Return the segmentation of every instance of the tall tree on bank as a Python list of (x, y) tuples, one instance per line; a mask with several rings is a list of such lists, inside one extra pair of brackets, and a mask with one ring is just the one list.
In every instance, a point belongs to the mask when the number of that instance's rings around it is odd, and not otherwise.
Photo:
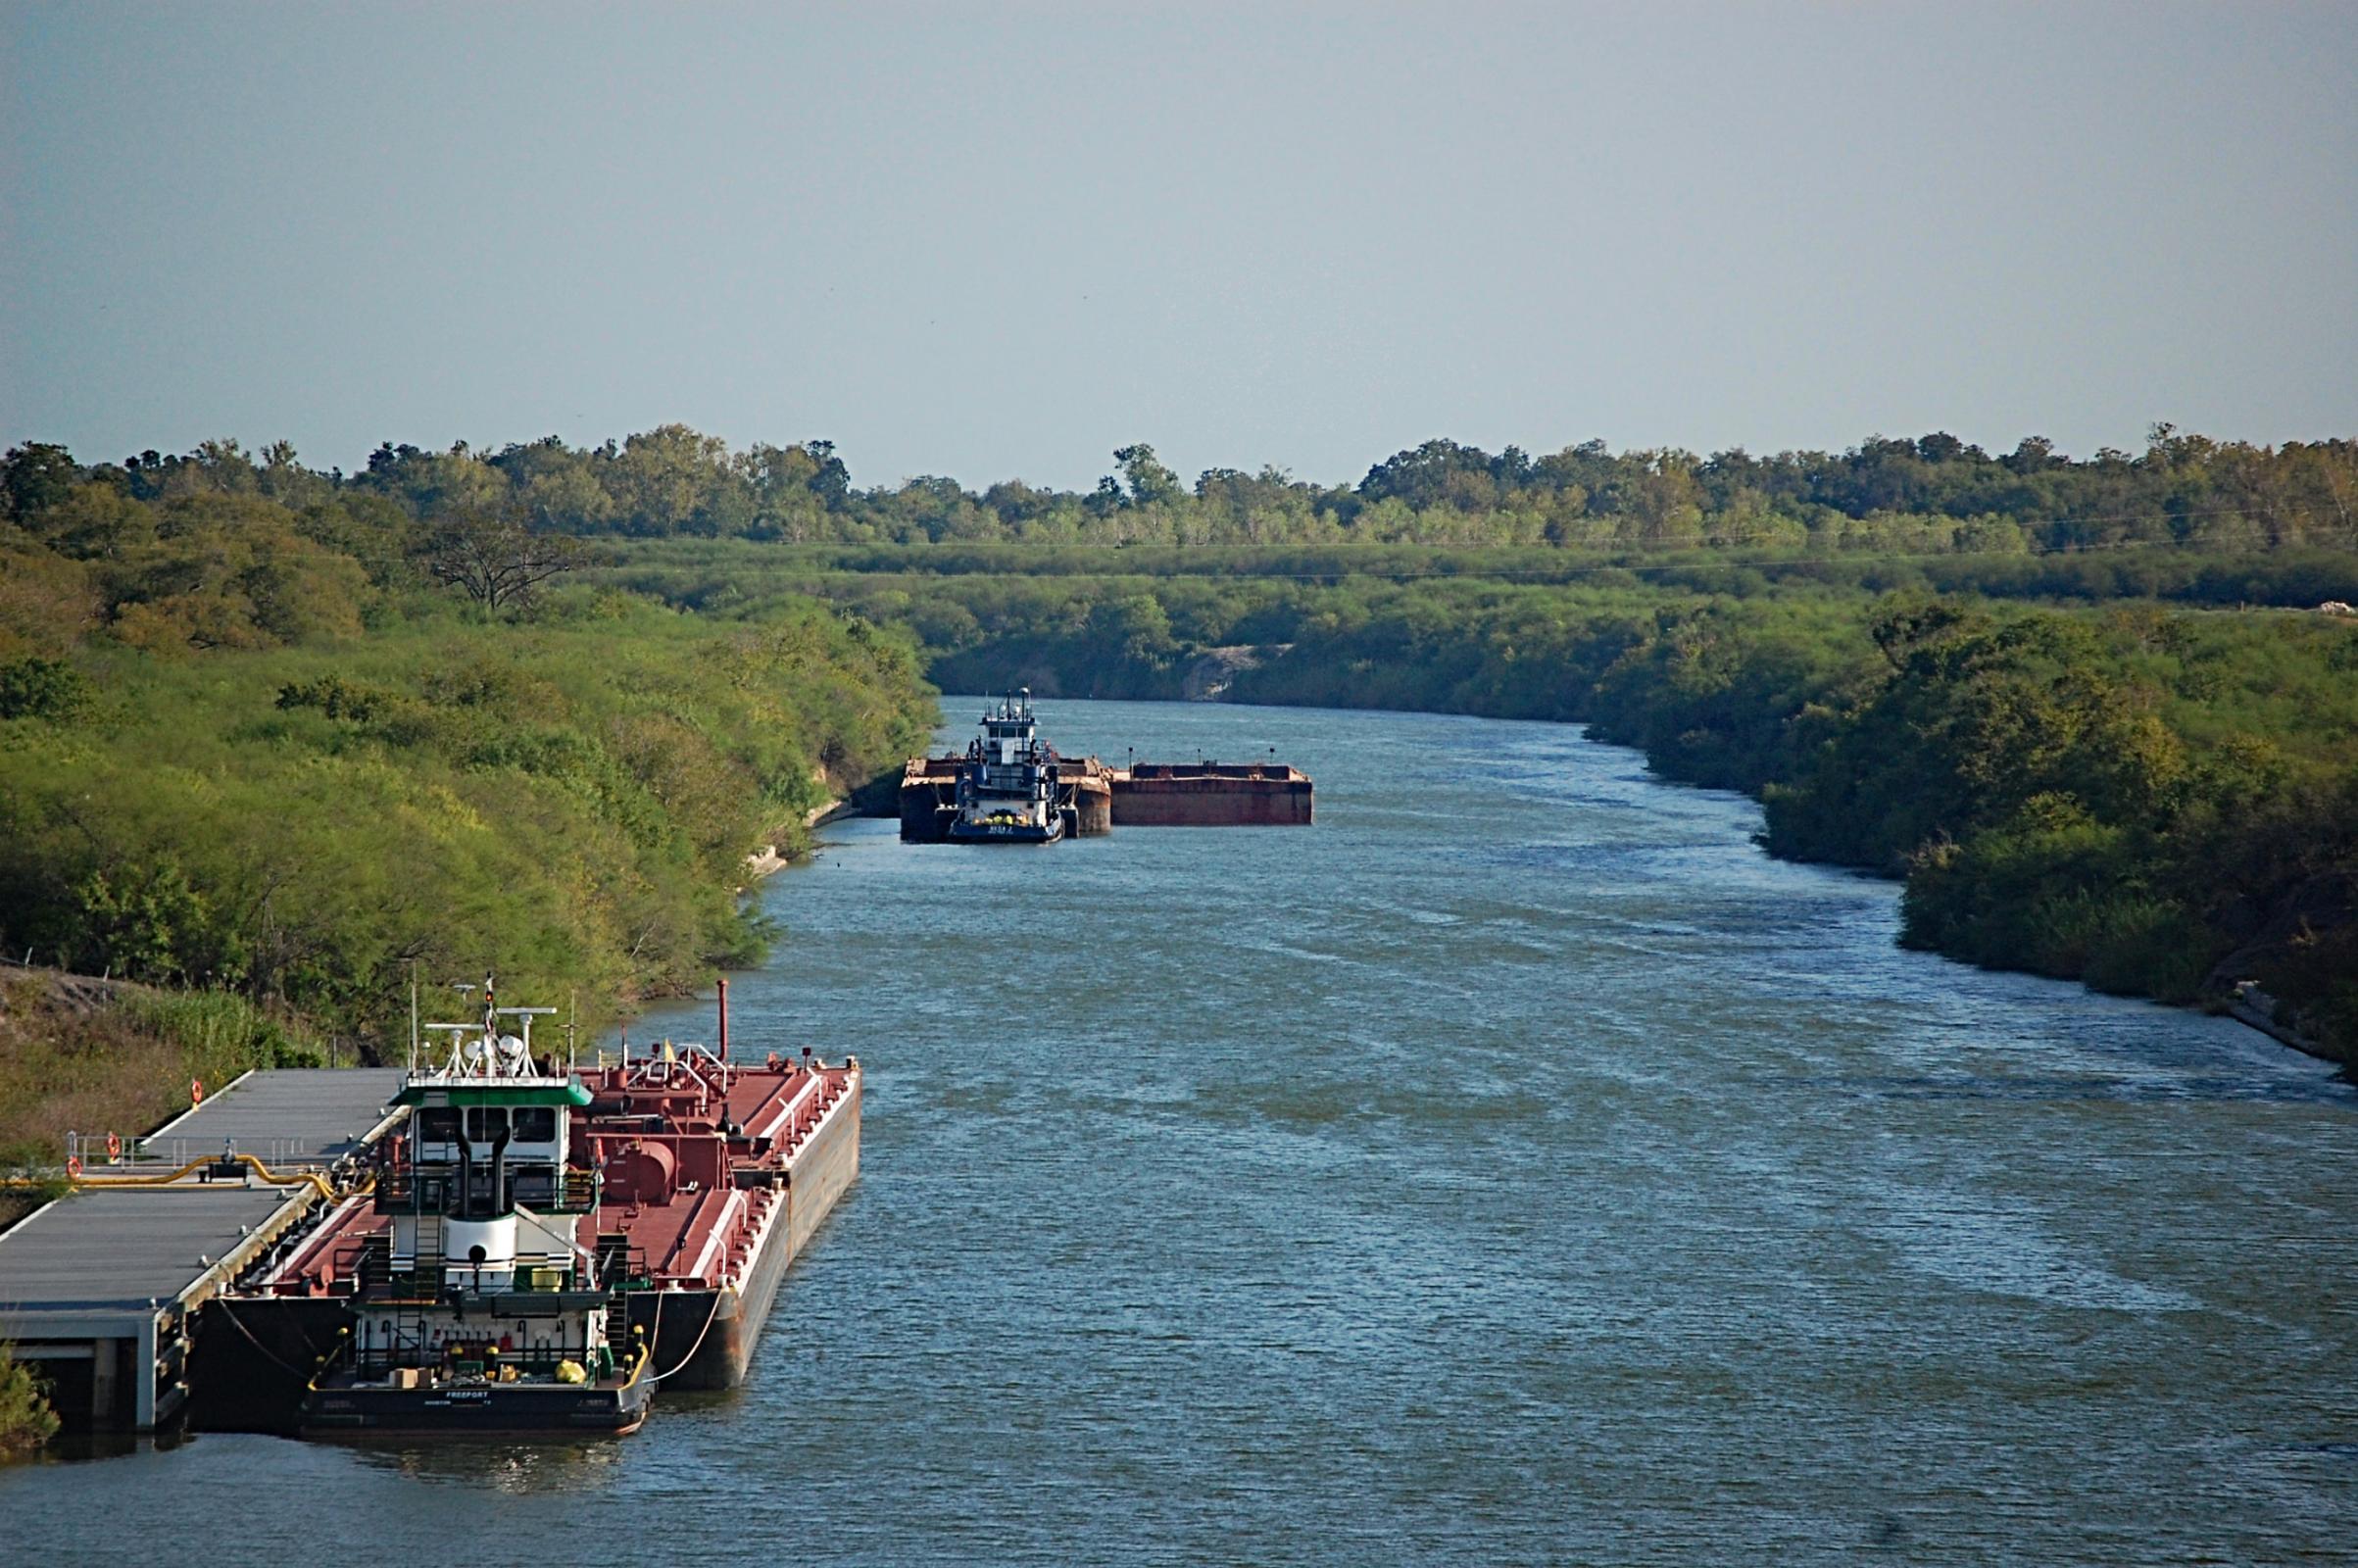
[(586, 564), (591, 554), (581, 541), (567, 535), (534, 533), (513, 510), (459, 512), (436, 520), (426, 538), (421, 563), (433, 580), (457, 588), (488, 611), (528, 606), (540, 585), (561, 573)]

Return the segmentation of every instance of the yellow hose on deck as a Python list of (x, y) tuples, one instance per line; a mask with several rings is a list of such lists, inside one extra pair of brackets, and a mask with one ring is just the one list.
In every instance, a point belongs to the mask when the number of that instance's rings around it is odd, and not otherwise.
[[(160, 1187), (178, 1182), (197, 1170), (224, 1162), (224, 1156), (208, 1156), (193, 1160), (170, 1174), (144, 1175), (87, 1175), (63, 1177), (74, 1188), (131, 1188)], [(249, 1154), (225, 1156), (226, 1162), (243, 1165), (265, 1185), (280, 1188), (308, 1184), (324, 1200), (332, 1201), (337, 1196), (335, 1189), (318, 1172), (278, 1173), (271, 1170), (257, 1157)], [(51, 1186), (56, 1178), (13, 1178), (0, 1181), (0, 1188), (35, 1188)], [(363, 1192), (373, 1186), (372, 1177), (354, 1189)]]

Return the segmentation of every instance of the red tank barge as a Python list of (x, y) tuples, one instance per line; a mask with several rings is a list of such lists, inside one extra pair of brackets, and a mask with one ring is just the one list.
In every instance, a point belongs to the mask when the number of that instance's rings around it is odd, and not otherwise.
[[(502, 1111), (516, 1090), (473, 1089), (474, 1079), (412, 1075), (413, 1118), (379, 1145), (372, 1191), (344, 1200), (303, 1242), (225, 1303), (254, 1348), (274, 1363), (296, 1348), (317, 1357), (295, 1426), (306, 1437), (368, 1432), (633, 1430), (657, 1388), (724, 1389), (742, 1383), (760, 1331), (791, 1263), (858, 1174), (862, 1079), (857, 1058), (730, 1057), (724, 1005), (719, 1050), (666, 1044), (648, 1055), (574, 1073), (539, 1067), (533, 1081), (565, 1086), (533, 1098), (532, 1108)], [(568, 1312), (587, 1284), (599, 1294), (600, 1358), (626, 1392), (605, 1402), (592, 1399), (593, 1376), (569, 1406), (574, 1413), (550, 1421), (534, 1409), (565, 1402), (531, 1396), (562, 1357), (571, 1358)], [(530, 1158), (552, 1107), (562, 1163), (537, 1167)], [(443, 1238), (495, 1238), (458, 1251)], [(558, 1374), (578, 1383), (570, 1358)]]

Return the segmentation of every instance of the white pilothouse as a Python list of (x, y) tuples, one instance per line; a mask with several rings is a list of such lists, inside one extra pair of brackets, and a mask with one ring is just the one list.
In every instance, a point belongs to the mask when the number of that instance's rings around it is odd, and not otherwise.
[(595, 1252), (578, 1242), (581, 1218), (598, 1210), (600, 1175), (568, 1164), (571, 1113), (590, 1104), (592, 1096), (575, 1074), (533, 1056), (531, 1022), (554, 1008), (497, 1006), (487, 978), (481, 1023), (427, 1025), (450, 1044), (421, 1061), (414, 1044), (411, 1070), (394, 1102), (412, 1107), (410, 1127), (389, 1142), (377, 1174), (372, 1203), (391, 1223), (363, 1242), (348, 1338), (323, 1364), (304, 1407), (303, 1429), (316, 1435), (370, 1430), (631, 1430), (643, 1419), (653, 1389), (643, 1378), (645, 1349), (617, 1348), (609, 1336), (611, 1296)]

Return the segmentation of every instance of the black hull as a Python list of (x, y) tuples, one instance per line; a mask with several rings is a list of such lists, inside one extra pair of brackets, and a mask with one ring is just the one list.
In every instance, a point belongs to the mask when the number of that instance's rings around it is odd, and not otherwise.
[(636, 1430), (647, 1414), (656, 1387), (641, 1377), (623, 1386), (489, 1384), (415, 1389), (326, 1387), (310, 1392), (298, 1419), (299, 1436), (312, 1441), (415, 1436), (621, 1436)]
[(203, 1308), (190, 1363), (190, 1425), (200, 1432), (248, 1432), (292, 1437), (307, 1394), (307, 1382), (323, 1357), (339, 1348), (342, 1332), (352, 1327), (353, 1317), (346, 1299), (317, 1298), (216, 1298)]

